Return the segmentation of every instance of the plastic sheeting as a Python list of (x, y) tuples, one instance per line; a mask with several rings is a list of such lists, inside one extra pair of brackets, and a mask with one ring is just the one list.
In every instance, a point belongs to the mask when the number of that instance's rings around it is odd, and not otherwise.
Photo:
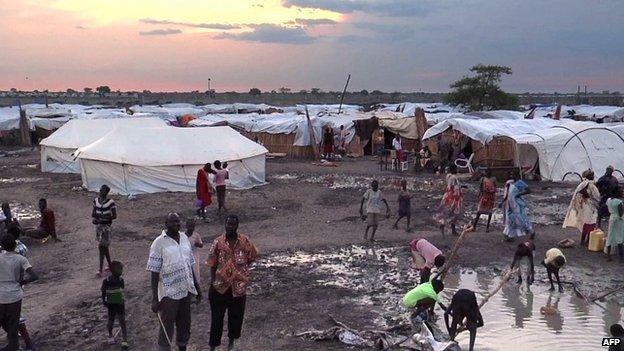
[(116, 127), (123, 126), (130, 128), (137, 128), (136, 134), (141, 132), (139, 128), (156, 127), (167, 127), (166, 123), (158, 118), (130, 118), (126, 119), (104, 120), (103, 119), (85, 120), (71, 120), (48, 137), (44, 139), (40, 142), (41, 150), (41, 168), (42, 172), (64, 173), (80, 173), (79, 161), (73, 155), (74, 151), (79, 148), (91, 144), (104, 136)]
[[(519, 145), (520, 155), (529, 151), (531, 146), (537, 153), (539, 158), (539, 165), (541, 177), (545, 180), (558, 181), (575, 181), (580, 179), (576, 176), (565, 176), (570, 173), (582, 174), (586, 169), (591, 169), (598, 173), (602, 172), (608, 165), (613, 165), (616, 169), (624, 170), (624, 126), (616, 126), (584, 122), (572, 122), (557, 126), (530, 134), (517, 136), (514, 138)], [(616, 171), (615, 175), (621, 178), (621, 174)]]
[(449, 119), (434, 125), (425, 132), (423, 139), (431, 138), (441, 133), (450, 128), (484, 144), (489, 143), (494, 137), (501, 136), (513, 137), (523, 134), (532, 133), (549, 128), (554, 126), (563, 124), (564, 122), (546, 118), (538, 118), (534, 119), (512, 120), (484, 119), (473, 120), (469, 119)]
[(83, 185), (90, 190), (96, 190), (103, 184), (110, 185), (113, 192), (124, 195), (168, 191), (195, 191), (195, 178), (197, 170), (207, 163), (217, 160), (228, 162), (230, 173), (229, 185), (238, 190), (265, 184), (265, 155), (268, 150), (241, 135), (230, 127), (188, 128), (163, 127), (159, 128), (142, 128), (138, 134), (136, 129), (119, 127), (114, 129), (97, 141), (85, 147), (79, 148), (75, 153), (80, 160)]
[(20, 128), (20, 116), (18, 107), (0, 107), (0, 131), (5, 131), (16, 130)]

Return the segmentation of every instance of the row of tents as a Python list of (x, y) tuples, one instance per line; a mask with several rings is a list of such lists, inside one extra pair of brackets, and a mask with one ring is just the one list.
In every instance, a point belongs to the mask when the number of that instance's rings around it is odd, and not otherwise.
[[(196, 106), (188, 104), (175, 104), (159, 106), (134, 106), (126, 110), (74, 105), (26, 106), (27, 114), (35, 112), (31, 121), (48, 120), (48, 125), (63, 125), (54, 134), (41, 141), (42, 170), (46, 172), (66, 172), (81, 173), (86, 187), (93, 189), (105, 180), (117, 179), (116, 192), (125, 194), (194, 188), (194, 171), (189, 174), (189, 169), (220, 158), (235, 163), (241, 160), (240, 167), (248, 170), (232, 177), (232, 187), (245, 188), (264, 183), (264, 162), (246, 160), (269, 152), (295, 158), (312, 156), (314, 152), (310, 146), (321, 141), (324, 128), (330, 127), (337, 134), (342, 126), (347, 132), (348, 154), (358, 156), (374, 153), (373, 137), (378, 130), (385, 130), (385, 145), (390, 148), (394, 135), (402, 135), (405, 148), (417, 150), (427, 144), (435, 154), (439, 138), (445, 139), (467, 157), (473, 154), (473, 165), (501, 169), (515, 169), (525, 175), (539, 175), (540, 179), (556, 181), (571, 180), (587, 168), (598, 169), (611, 165), (624, 169), (622, 127), (614, 123), (579, 122), (567, 117), (569, 107), (561, 107), (562, 120), (551, 119), (549, 114), (557, 110), (551, 106), (536, 106), (528, 120), (529, 112), (507, 111), (492, 111), (465, 113), (444, 104), (398, 104), (381, 104), (367, 112), (360, 106), (316, 105), (283, 107), (277, 112), (271, 110), (272, 106), (243, 104), (228, 110), (225, 105)], [(130, 157), (139, 157), (147, 150), (158, 155), (156, 150), (182, 148), (192, 153), (201, 150), (194, 159), (174, 162), (174, 157), (157, 164), (153, 158), (147, 163)], [(572, 106), (577, 111), (596, 112), (600, 122), (616, 121), (624, 115), (624, 109), (615, 107), (594, 107)], [(219, 142), (220, 136), (211, 132), (229, 126), (226, 143), (235, 144), (252, 151), (217, 155), (211, 151)], [(156, 178), (150, 180), (146, 170), (152, 167), (173, 167), (177, 175), (156, 172)], [(92, 159), (90, 145), (94, 145), (115, 155)], [(203, 140), (197, 141), (183, 141), (196, 144), (177, 145), (177, 138)], [(175, 128), (182, 117), (188, 117), (185, 128)], [(67, 111), (67, 115), (59, 116), (57, 111)], [(114, 139), (119, 148), (110, 147)], [(117, 138), (127, 138), (128, 142), (120, 142)], [(153, 145), (150, 140), (159, 141)]]

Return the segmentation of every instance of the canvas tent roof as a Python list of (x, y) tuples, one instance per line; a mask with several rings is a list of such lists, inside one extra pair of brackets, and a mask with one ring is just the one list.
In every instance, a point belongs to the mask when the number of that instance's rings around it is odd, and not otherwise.
[[(138, 128), (163, 127), (168, 126), (165, 122), (157, 118), (126, 118), (122, 119), (115, 119), (111, 120), (105, 119), (85, 119), (87, 120), (77, 119), (71, 120), (49, 136), (41, 141), (40, 145), (45, 146), (69, 149), (76, 149), (87, 145), (101, 138), (116, 127)], [(134, 132), (138, 134), (139, 130)]]
[(143, 128), (139, 134), (132, 128), (117, 127), (97, 141), (76, 151), (77, 158), (141, 166), (201, 165), (216, 160), (227, 161), (243, 159), (265, 154), (269, 150), (246, 138), (229, 127), (191, 128), (162, 127), (156, 128)]

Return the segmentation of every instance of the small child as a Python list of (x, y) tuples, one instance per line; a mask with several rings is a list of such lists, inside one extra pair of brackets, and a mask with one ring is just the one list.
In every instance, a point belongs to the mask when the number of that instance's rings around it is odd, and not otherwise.
[(559, 270), (566, 264), (566, 259), (562, 252), (557, 248), (550, 248), (546, 253), (545, 258), (542, 262), (542, 265), (547, 268), (548, 278), (551, 286), (550, 291), (555, 291), (552, 276), (554, 274), (559, 288), (559, 292), (563, 292), (563, 288), (559, 276)]
[(189, 218), (186, 222), (186, 234), (189, 239), (192, 248), (192, 252), (195, 260), (195, 263), (193, 267), (193, 271), (196, 280), (199, 285), (200, 282), (200, 265), (201, 259), (200, 261), (199, 253), (197, 249), (203, 247), (203, 242), (200, 235), (195, 232), (195, 226), (196, 224), (194, 218)]
[(404, 178), (401, 182), (401, 190), (399, 193), (398, 198), (399, 208), (398, 213), (398, 217), (393, 226), (394, 229), (398, 229), (398, 223), (401, 219), (405, 217), (407, 219), (406, 232), (410, 232), (411, 230), (410, 226), (411, 214), (411, 203), (412, 195), (408, 192), (407, 187), (407, 182)]
[(229, 179), (229, 173), (227, 169), (228, 164), (225, 162), (222, 164), (218, 159), (214, 163), (215, 168), (214, 172), (215, 176), (215, 187), (217, 196), (218, 206), (218, 213), (220, 214), (222, 209), (226, 211), (228, 210), (225, 206), (226, 184), (226, 180)]
[(123, 291), (125, 287), (124, 281), (121, 276), (123, 273), (123, 264), (118, 261), (111, 261), (111, 275), (103, 280), (101, 289), (102, 295), (102, 301), (104, 305), (108, 310), (108, 323), (107, 325), (109, 337), (109, 343), (114, 344), (115, 340), (112, 332), (116, 315), (118, 317), (123, 339), (121, 345), (123, 349), (128, 348), (127, 335), (125, 316), (125, 310), (124, 295)]

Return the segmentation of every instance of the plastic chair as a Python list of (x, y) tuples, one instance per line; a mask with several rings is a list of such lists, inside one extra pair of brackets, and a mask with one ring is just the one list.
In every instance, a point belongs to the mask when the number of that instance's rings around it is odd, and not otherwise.
[(474, 168), (473, 170), (472, 162), (474, 157), (474, 153), (472, 153), (468, 159), (456, 159), (454, 163), (456, 165), (458, 169), (466, 169), (468, 170), (470, 174), (474, 173)]

